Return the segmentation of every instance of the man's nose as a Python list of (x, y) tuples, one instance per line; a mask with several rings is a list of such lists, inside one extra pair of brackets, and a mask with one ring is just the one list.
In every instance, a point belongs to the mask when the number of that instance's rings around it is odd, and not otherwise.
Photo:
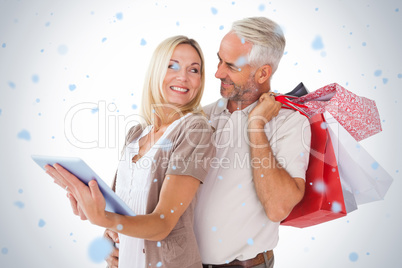
[(219, 64), (218, 67), (217, 72), (216, 70), (215, 76), (216, 78), (221, 79), (225, 78), (227, 75), (226, 71), (225, 70), (225, 69), (222, 64)]

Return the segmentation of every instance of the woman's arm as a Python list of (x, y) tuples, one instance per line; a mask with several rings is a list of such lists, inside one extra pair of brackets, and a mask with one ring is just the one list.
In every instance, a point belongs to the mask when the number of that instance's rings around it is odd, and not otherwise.
[[(200, 181), (190, 176), (174, 175), (167, 175), (162, 185), (159, 201), (155, 209), (151, 214), (143, 215), (138, 215), (134, 217), (124, 216), (114, 213), (106, 212), (106, 217), (107, 219), (105, 227), (127, 235), (150, 240), (159, 241), (164, 239), (172, 230), (193, 199), (200, 184)], [(119, 230), (118, 224), (122, 225), (123, 229)]]
[(68, 190), (74, 197), (85, 216), (91, 223), (123, 234), (148, 240), (160, 241), (164, 239), (172, 230), (193, 199), (201, 182), (191, 176), (175, 175), (167, 175), (162, 185), (159, 201), (154, 211), (150, 214), (145, 215), (129, 216), (122, 215), (105, 211), (105, 200), (95, 180), (90, 181), (87, 186), (57, 163), (54, 167), (46, 166), (46, 172), (61, 184), (68, 186)]

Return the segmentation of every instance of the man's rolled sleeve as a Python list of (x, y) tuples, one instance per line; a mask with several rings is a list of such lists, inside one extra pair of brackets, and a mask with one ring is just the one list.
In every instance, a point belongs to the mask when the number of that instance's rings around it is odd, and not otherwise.
[(311, 134), (310, 123), (306, 117), (297, 112), (287, 111), (279, 114), (272, 123), (268, 123), (265, 128), (268, 134), (267, 128), (276, 127), (276, 130), (270, 138), (267, 134), (272, 150), (278, 162), (284, 167), (291, 177), (297, 177), (305, 180), (309, 159), (311, 139)]

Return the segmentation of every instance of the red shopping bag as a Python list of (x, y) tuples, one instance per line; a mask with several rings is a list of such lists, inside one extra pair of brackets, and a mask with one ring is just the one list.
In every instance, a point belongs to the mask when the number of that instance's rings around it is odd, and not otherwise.
[(325, 126), (325, 120), (322, 114), (317, 114), (310, 118), (311, 130), (312, 134), (309, 164), (306, 174), (306, 185), (304, 198), (295, 206), (290, 214), (281, 224), (282, 225), (297, 227), (301, 228), (311, 226), (342, 217), (346, 215), (346, 210), (338, 168), (333, 146), (328, 132)]

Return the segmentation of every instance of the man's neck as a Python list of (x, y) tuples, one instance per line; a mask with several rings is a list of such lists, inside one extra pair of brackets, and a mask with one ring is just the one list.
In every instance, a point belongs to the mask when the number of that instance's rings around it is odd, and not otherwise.
[(232, 113), (237, 110), (242, 110), (244, 109), (259, 99), (261, 95), (270, 91), (270, 87), (268, 86), (267, 88), (259, 90), (260, 94), (252, 96), (248, 96), (250, 97), (246, 100), (233, 100), (229, 99), (227, 103), (227, 109), (228, 109), (230, 113)]
[(233, 113), (234, 111), (241, 110), (245, 109), (247, 107), (256, 101), (257, 100), (242, 101), (228, 100), (227, 104), (227, 108), (230, 113)]

